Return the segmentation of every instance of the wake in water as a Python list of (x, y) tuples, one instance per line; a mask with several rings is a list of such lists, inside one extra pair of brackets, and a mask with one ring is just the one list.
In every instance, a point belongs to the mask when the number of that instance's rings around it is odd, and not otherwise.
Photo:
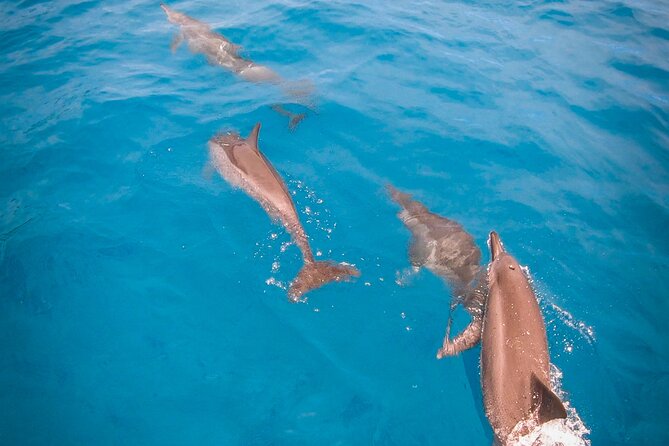
[[(563, 325), (577, 333), (579, 338), (585, 341), (588, 345), (592, 345), (596, 339), (593, 327), (577, 319), (568, 311), (562, 308), (554, 302), (555, 298), (543, 289), (547, 288), (534, 279), (530, 272), (528, 267), (522, 267), (530, 283), (536, 291), (537, 297), (542, 310), (546, 316), (546, 327), (550, 327), (555, 319), (559, 320)], [(566, 353), (572, 353), (577, 341), (569, 336), (565, 336), (562, 343), (563, 349)]]

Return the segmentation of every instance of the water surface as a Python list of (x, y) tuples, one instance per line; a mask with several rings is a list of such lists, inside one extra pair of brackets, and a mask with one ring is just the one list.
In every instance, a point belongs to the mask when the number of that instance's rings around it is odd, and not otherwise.
[[(382, 188), (388, 181), (409, 192), (434, 211), (462, 222), (484, 250), (488, 231), (498, 230), (510, 251), (531, 271), (545, 317), (553, 362), (563, 374), (561, 387), (589, 430), (592, 444), (666, 444), (669, 389), (668, 276), (669, 6), (662, 2), (491, 1), (350, 3), (341, 1), (225, 2), (181, 1), (170, 6), (206, 21), (244, 49), (245, 55), (292, 80), (308, 79), (314, 84), (317, 109), (292, 134), (270, 106), (283, 99), (280, 89), (243, 82), (182, 48), (172, 56), (168, 46), (175, 31), (155, 1), (0, 2), (0, 351), (0, 437), (2, 444), (88, 444), (491, 445), (491, 433), (482, 412), (477, 351), (442, 361), (434, 359), (446, 323), (449, 290), (426, 271), (400, 287), (395, 281), (406, 270), (408, 233)], [(310, 294), (307, 304), (290, 305), (283, 289), (302, 265), (298, 250), (255, 202), (220, 179), (205, 176), (206, 142), (217, 130), (249, 131), (258, 120), (264, 123), (259, 146), (286, 179), (315, 250), (324, 258), (353, 262), (364, 274), (353, 284), (332, 284)]]

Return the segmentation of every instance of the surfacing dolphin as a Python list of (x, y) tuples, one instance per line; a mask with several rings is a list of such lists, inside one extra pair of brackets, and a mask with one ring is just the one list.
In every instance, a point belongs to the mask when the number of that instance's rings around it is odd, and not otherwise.
[(515, 445), (519, 437), (526, 435), (538, 426), (555, 419), (566, 418), (566, 411), (558, 396), (551, 391), (549, 372), (550, 363), (545, 326), (536, 297), (526, 276), (515, 258), (506, 252), (497, 233), (493, 231), (490, 235), (489, 242), (491, 261), (488, 271), (489, 294), (486, 302), (482, 334), (481, 365), (481, 374), (485, 411), (499, 443), (503, 445)]
[[(257, 64), (250, 60), (243, 57), (239, 54), (241, 47), (233, 43), (219, 33), (212, 30), (209, 25), (172, 9), (162, 2), (161, 7), (166, 14), (169, 22), (179, 26), (180, 30), (173, 40), (170, 47), (173, 53), (185, 39), (191, 52), (205, 55), (210, 64), (219, 66), (231, 72), (248, 81), (258, 83), (269, 83), (282, 85), (289, 95), (301, 102), (308, 94), (309, 88), (303, 86), (298, 88), (289, 86), (276, 72), (265, 66)], [(287, 110), (282, 106), (276, 103), (272, 108), (277, 112), (289, 118), (289, 128), (294, 129), (305, 116), (305, 113), (296, 114)]]
[(451, 286), (455, 297), (453, 307), (461, 302), (471, 317), (471, 321), (464, 331), (450, 340), (450, 319), (442, 347), (437, 354), (438, 358), (459, 353), (476, 345), (480, 339), (483, 306), (486, 293), (486, 283), (484, 271), (481, 265), (481, 253), (473, 238), (458, 222), (430, 212), (422, 203), (412, 199), (410, 195), (402, 192), (388, 184), (387, 188), (391, 198), (403, 208), (398, 215), (400, 219), (413, 234), (409, 250), (410, 261), (414, 267), (424, 267), (443, 279)]
[(348, 265), (324, 261), (315, 261), (307, 236), (300, 222), (289, 192), (283, 180), (258, 147), (258, 138), (260, 122), (253, 129), (245, 140), (235, 133), (219, 134), (209, 140), (209, 150), (212, 163), (224, 179), (234, 186), (242, 189), (250, 196), (259, 202), (272, 219), (279, 220), (291, 235), (302, 254), (304, 265), (292, 283), (287, 294), (293, 302), (297, 302), (305, 293), (332, 281), (346, 281), (352, 276), (357, 277), (361, 273), (355, 268)]

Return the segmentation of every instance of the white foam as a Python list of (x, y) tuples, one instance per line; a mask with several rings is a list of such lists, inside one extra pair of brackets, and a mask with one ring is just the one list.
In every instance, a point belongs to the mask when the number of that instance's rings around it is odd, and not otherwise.
[(325, 233), (327, 238), (331, 238), (331, 234), (336, 227), (336, 223), (331, 222), (332, 216), (330, 210), (324, 206), (324, 200), (318, 197), (315, 191), (308, 186), (303, 182), (298, 180), (288, 179), (288, 183), (300, 193), (293, 193), (301, 201), (307, 201), (309, 204), (302, 206), (302, 214), (307, 216), (302, 222), (310, 229), (305, 228), (305, 232), (310, 233), (314, 228)]
[(549, 307), (556, 312), (558, 317), (566, 326), (575, 330), (579, 333), (584, 340), (591, 344), (595, 341), (595, 334), (593, 328), (582, 321), (576, 320), (571, 313), (563, 309), (553, 302), (548, 302)]
[[(556, 365), (552, 364), (550, 366), (550, 383), (553, 390), (563, 403), (564, 406), (567, 412), (567, 419), (561, 420), (566, 428), (580, 439), (582, 443), (564, 443), (565, 446), (576, 445), (584, 445), (588, 446), (592, 443), (585, 437), (591, 432), (584, 423), (575, 408), (569, 403), (568, 394), (562, 389), (562, 381), (563, 373)], [(547, 444), (554, 444), (552, 443), (544, 443)]]
[(285, 282), (277, 280), (273, 277), (271, 277), (266, 280), (266, 284), (271, 286), (275, 286), (283, 290), (287, 290), (288, 288), (287, 284)]
[(396, 271), (395, 278), (395, 283), (399, 286), (406, 286), (410, 284), (414, 276), (418, 273), (419, 269), (418, 267), (413, 266), (404, 269), (401, 271)]
[(572, 430), (568, 423), (568, 420), (562, 419), (555, 419), (535, 427), (526, 435), (513, 439), (512, 445), (517, 446), (586, 446), (590, 444), (589, 440), (585, 440)]

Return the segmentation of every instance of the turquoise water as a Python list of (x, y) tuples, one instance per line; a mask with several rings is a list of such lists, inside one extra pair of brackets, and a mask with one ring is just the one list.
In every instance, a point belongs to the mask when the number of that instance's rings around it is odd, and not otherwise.
[[(293, 133), (270, 106), (284, 98), (276, 87), (243, 82), (182, 47), (173, 55), (168, 48), (175, 30), (155, 2), (0, 2), (0, 416), (0, 443), (10, 445), (172, 445), (197, 444), (488, 445), (492, 436), (482, 412), (477, 351), (438, 362), (434, 357), (446, 325), (449, 291), (428, 272), (406, 277), (408, 234), (383, 188), (389, 182), (409, 192), (434, 211), (462, 222), (484, 250), (488, 231), (498, 230), (508, 248), (532, 273), (547, 325), (552, 360), (563, 374), (561, 386), (588, 430), (592, 444), (666, 444), (669, 394), (668, 277), (669, 5), (658, 2), (403, 2), (181, 2), (170, 5), (208, 23), (244, 48), (244, 55), (292, 80), (308, 79), (315, 87), (316, 108)], [(301, 266), (299, 251), (251, 198), (204, 173), (207, 140), (218, 131), (231, 129), (246, 134), (258, 120), (264, 123), (259, 145), (288, 183), (313, 246), (321, 257), (354, 263), (363, 273), (355, 283), (329, 285), (311, 293), (306, 304), (289, 304), (284, 288)]]

